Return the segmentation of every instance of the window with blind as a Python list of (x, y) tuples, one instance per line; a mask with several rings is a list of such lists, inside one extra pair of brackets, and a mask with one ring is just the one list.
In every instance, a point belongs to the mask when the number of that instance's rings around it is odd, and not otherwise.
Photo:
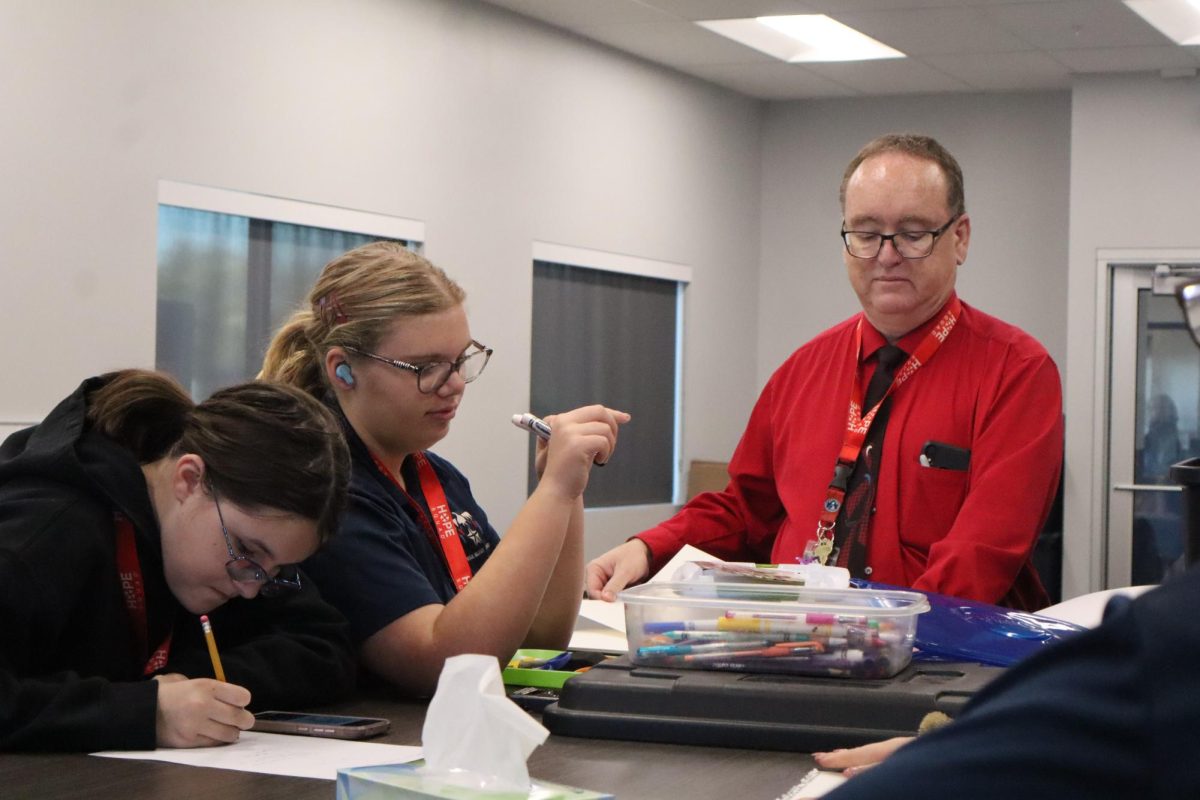
[[(679, 415), (679, 359), (684, 281), (536, 260), (533, 267), (531, 410), (540, 416), (596, 402), (631, 413), (633, 420), (622, 428), (616, 454), (605, 468), (592, 470), (585, 498), (588, 508), (674, 502), (677, 482)], [(529, 476), (530, 491), (536, 484), (531, 441)]]
[(156, 367), (175, 375), (195, 398), (204, 398), (218, 388), (255, 377), (273, 332), (302, 304), (321, 269), (330, 260), (351, 248), (382, 239), (398, 240), (417, 250), (420, 242), (395, 234), (419, 232), (419, 223), (366, 213), (215, 189), (162, 182), (158, 213)]

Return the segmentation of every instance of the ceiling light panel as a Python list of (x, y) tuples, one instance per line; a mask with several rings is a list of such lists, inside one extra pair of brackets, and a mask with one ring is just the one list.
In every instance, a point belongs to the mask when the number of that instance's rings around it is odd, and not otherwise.
[(825, 15), (810, 15), (773, 16), (744, 19), (706, 20), (695, 23), (709, 30), (784, 61), (793, 63), (855, 61), (896, 58), (904, 58), (905, 54), (857, 31)]
[(1180, 45), (1200, 45), (1200, 4), (1191, 0), (1124, 0), (1125, 5), (1162, 33)]

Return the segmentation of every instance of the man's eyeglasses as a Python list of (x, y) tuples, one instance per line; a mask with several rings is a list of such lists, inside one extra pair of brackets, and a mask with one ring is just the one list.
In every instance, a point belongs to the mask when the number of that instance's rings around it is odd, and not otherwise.
[(961, 215), (956, 214), (947, 223), (935, 230), (900, 231), (892, 234), (864, 231), (849, 231), (842, 227), (841, 235), (848, 253), (857, 258), (866, 259), (875, 258), (881, 252), (884, 242), (891, 241), (899, 256), (909, 259), (927, 258), (932, 252), (936, 241)]
[(355, 353), (384, 363), (399, 369), (416, 373), (419, 392), (428, 393), (437, 392), (449, 379), (454, 372), (458, 372), (465, 383), (470, 383), (480, 376), (494, 351), (473, 339), (470, 344), (475, 350), (465, 353), (453, 362), (441, 361), (417, 365), (371, 353), (348, 346), (344, 348)]
[(210, 486), (222, 531), (225, 538), (230, 559), (225, 566), (228, 575), (235, 583), (255, 583), (260, 585), (259, 594), (266, 597), (272, 597), (288, 591), (294, 591), (301, 588), (301, 581), (299, 573), (295, 565), (281, 565), (273, 578), (260, 564), (245, 556), (236, 554), (232, 545), (232, 541), (225, 524), (216, 491)]

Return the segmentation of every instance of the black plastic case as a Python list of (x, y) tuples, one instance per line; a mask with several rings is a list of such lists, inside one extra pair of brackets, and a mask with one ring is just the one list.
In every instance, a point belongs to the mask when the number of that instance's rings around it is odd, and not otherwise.
[(914, 662), (890, 679), (855, 679), (636, 667), (625, 657), (606, 661), (564, 683), (559, 700), (542, 710), (542, 723), (555, 735), (809, 752), (861, 745), (888, 737), (914, 734), (926, 713), (937, 710), (954, 717), (970, 698), (1004, 669), (962, 662)]

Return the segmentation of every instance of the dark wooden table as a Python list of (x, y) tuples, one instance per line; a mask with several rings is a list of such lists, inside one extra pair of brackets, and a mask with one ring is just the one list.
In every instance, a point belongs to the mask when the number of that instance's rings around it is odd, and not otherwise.
[[(774, 800), (797, 782), (813, 766), (810, 757), (793, 753), (576, 738), (551, 735), (530, 757), (528, 764), (531, 777), (610, 793), (627, 800)], [(141, 800), (145, 798), (183, 798), (201, 800), (330, 800), (335, 797), (335, 782), (188, 766), (159, 762), (101, 758), (80, 754), (40, 754), (0, 753), (0, 799), (86, 798), (90, 800)], [(370, 741), (419, 746), (426, 704), (383, 697), (366, 697), (318, 710), (326, 712), (386, 717), (393, 722), (390, 733)]]

